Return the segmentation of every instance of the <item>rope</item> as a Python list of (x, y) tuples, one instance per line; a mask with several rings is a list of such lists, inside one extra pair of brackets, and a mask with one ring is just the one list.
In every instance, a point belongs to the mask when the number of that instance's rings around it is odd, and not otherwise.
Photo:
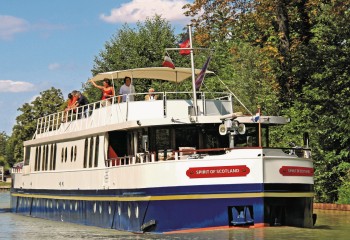
[(226, 88), (234, 97), (249, 114), (253, 115), (251, 111), (242, 103), (239, 99), (228, 87), (220, 78), (219, 76), (214, 73), (220, 81)]

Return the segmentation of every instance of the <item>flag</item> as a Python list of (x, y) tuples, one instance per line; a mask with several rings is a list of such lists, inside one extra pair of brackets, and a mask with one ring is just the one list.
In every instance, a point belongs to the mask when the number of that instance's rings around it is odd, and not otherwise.
[[(190, 41), (188, 33), (186, 33), (186, 35), (182, 42), (180, 43), (179, 44), (180, 48), (190, 48)], [(178, 52), (182, 55), (188, 55), (190, 54), (190, 50), (186, 49), (185, 50), (181, 50)]]
[(257, 112), (255, 116), (253, 116), (251, 120), (256, 123), (259, 122), (260, 118), (260, 112)]
[(166, 57), (165, 55), (164, 60), (162, 64), (163, 67), (168, 67), (174, 69), (175, 69), (175, 66), (171, 58), (167, 56)]
[(201, 86), (205, 76), (208, 65), (211, 59), (211, 56), (209, 56), (207, 60), (203, 66), (201, 71), (197, 76), (195, 80), (195, 85), (197, 92)]

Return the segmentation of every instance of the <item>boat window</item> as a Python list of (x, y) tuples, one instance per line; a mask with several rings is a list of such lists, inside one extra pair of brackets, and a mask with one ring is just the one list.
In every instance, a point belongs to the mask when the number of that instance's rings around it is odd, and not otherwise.
[(53, 155), (54, 157), (53, 152), (53, 144), (51, 144), (50, 147), (50, 170), (53, 170)]
[(67, 151), (67, 147), (65, 147), (64, 159), (66, 163), (67, 162), (68, 152)]
[(57, 144), (54, 144), (54, 148), (53, 161), (53, 170), (57, 169), (56, 168), (56, 160), (57, 148)]
[(163, 129), (156, 129), (156, 135), (157, 143), (156, 141), (157, 149), (170, 149), (171, 147), (171, 142), (170, 129), (165, 129), (161, 128)]
[(184, 127), (180, 128), (177, 128), (175, 132), (175, 135), (176, 147), (188, 147), (188, 146), (192, 147), (199, 148), (198, 139), (199, 139), (198, 132), (197, 128), (193, 127)]
[(31, 147), (25, 147), (25, 151), (24, 155), (25, 153), (25, 158), (24, 165), (29, 165), (30, 155), (30, 153)]
[(88, 151), (87, 153), (88, 149), (88, 139), (85, 139), (84, 150), (84, 162), (83, 167), (86, 168), (87, 166), (87, 155)]
[(42, 163), (41, 170), (44, 171), (45, 169), (45, 165), (46, 151), (46, 147), (44, 146), (42, 146), (43, 150)]
[(74, 149), (74, 161), (76, 161), (77, 155), (77, 147), (75, 144)]
[(49, 148), (47, 144), (45, 147), (46, 151), (45, 149), (46, 153), (45, 158), (45, 170), (48, 170), (48, 162), (49, 152)]
[(63, 164), (64, 156), (64, 149), (62, 146), (61, 153), (61, 161)]
[(89, 168), (93, 167), (92, 166), (93, 154), (93, 152), (94, 138), (92, 137), (90, 138), (89, 153)]
[(98, 165), (98, 161), (99, 145), (99, 136), (97, 136), (96, 139), (95, 148), (94, 167), (97, 167)]
[(35, 163), (34, 170), (37, 171), (38, 169), (38, 159), (39, 155), (38, 151), (38, 147), (36, 147), (35, 159)]
[(70, 159), (71, 163), (73, 160), (74, 152), (74, 148), (75, 147), (71, 146), (71, 150)]
[(229, 147), (229, 137), (225, 135), (225, 136), (220, 135), (218, 130), (217, 130), (219, 126), (218, 125), (214, 125), (214, 128), (211, 124), (210, 126), (202, 128), (201, 131), (203, 142), (202, 141), (203, 147), (204, 148), (212, 149), (217, 148), (225, 148)]

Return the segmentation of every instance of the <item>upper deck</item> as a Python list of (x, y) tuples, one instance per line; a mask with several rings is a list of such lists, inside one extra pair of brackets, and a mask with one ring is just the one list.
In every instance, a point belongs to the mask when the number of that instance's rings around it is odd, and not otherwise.
[[(97, 128), (113, 128), (126, 129), (148, 124), (152, 125), (176, 123), (189, 123), (197, 121), (193, 109), (193, 102), (190, 92), (156, 92), (157, 100), (144, 101), (145, 97), (148, 93), (129, 94), (134, 96), (135, 101), (130, 101), (127, 95), (127, 102), (118, 103), (118, 96), (112, 98), (110, 102), (102, 101), (95, 102), (78, 108), (74, 110), (70, 110), (66, 113), (62, 111), (42, 117), (37, 120), (37, 127), (33, 139), (37, 139), (45, 137), (58, 135), (66, 133), (70, 133)], [(233, 113), (233, 99), (231, 94), (225, 93), (208, 93), (200, 92), (197, 101), (198, 115), (201, 121), (220, 122), (220, 116)], [(84, 109), (87, 113), (84, 117)], [(206, 120), (202, 119), (207, 116)]]

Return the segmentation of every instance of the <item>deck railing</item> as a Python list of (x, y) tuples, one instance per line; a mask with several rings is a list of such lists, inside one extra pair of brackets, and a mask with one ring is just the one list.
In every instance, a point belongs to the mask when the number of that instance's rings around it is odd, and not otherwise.
[[(116, 96), (110, 99), (96, 102), (65, 111), (59, 112), (42, 117), (37, 120), (37, 128), (34, 137), (52, 135), (95, 127), (103, 126), (108, 124), (125, 122), (132, 120), (137, 120), (166, 117), (173, 117), (177, 119), (186, 118), (191, 113), (190, 108), (194, 105), (191, 96), (191, 92), (156, 92), (153, 94), (157, 95), (157, 100), (144, 101), (145, 97), (148, 93), (138, 93), (126, 95), (126, 102), (118, 103), (118, 99), (123, 97), (123, 95)], [(225, 93), (209, 93), (199, 92), (197, 101), (198, 111), (198, 115), (224, 115), (233, 112), (232, 95)]]

